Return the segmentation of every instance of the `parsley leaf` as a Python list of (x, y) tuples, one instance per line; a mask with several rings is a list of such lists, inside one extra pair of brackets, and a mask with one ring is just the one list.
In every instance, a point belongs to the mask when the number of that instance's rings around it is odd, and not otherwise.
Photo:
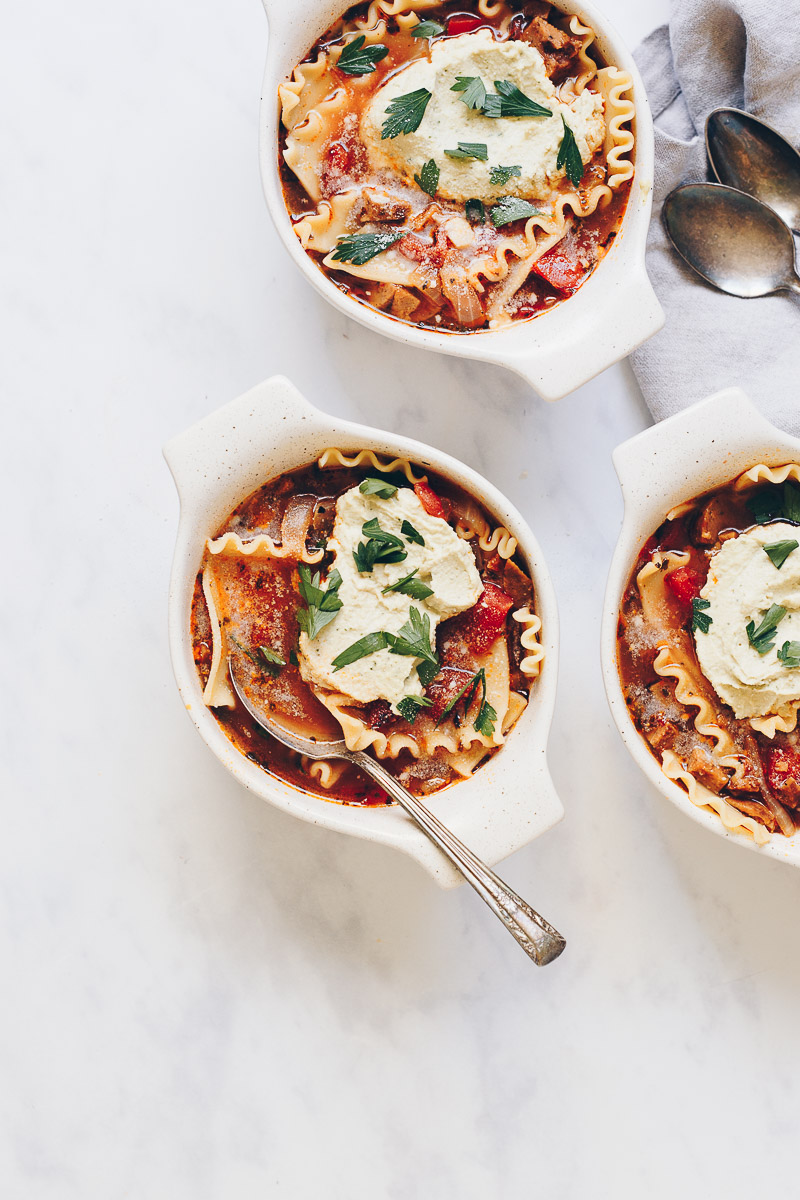
[(711, 606), (709, 601), (698, 596), (693, 598), (692, 603), (692, 607), (691, 632), (699, 631), (704, 633), (708, 633), (713, 619), (703, 610), (707, 610)]
[(430, 38), (438, 36), (444, 32), (444, 27), (431, 20), (419, 21), (419, 23), (411, 30), (411, 36), (415, 38)]
[(414, 180), (422, 190), (430, 196), (434, 197), (438, 187), (440, 175), (440, 170), (434, 159), (430, 159), (421, 169), (419, 173), (414, 175)]
[(800, 523), (800, 489), (788, 479), (783, 485), (782, 500), (783, 513), (785, 517), (789, 522)]
[(434, 594), (432, 589), (419, 580), (414, 579), (419, 569), (415, 568), (412, 572), (396, 582), (382, 589), (382, 595), (394, 592), (408, 595), (417, 600), (423, 600)]
[(408, 724), (413, 724), (417, 716), (422, 708), (431, 707), (432, 701), (426, 697), (422, 696), (407, 696), (402, 698), (396, 706), (399, 713)]
[(388, 104), (381, 134), (382, 139), (393, 139), (400, 135), (414, 132), (419, 128), (432, 95), (431, 91), (421, 88), (396, 98)]
[(792, 669), (800, 666), (800, 641), (792, 641), (786, 640), (777, 652), (777, 657), (784, 667)]
[(377, 62), (384, 58), (388, 53), (388, 48), (383, 45), (375, 45), (365, 46), (365, 35), (361, 34), (346, 44), (340, 55), (336, 65), (341, 72), (353, 76), (365, 75), (374, 72)]
[(418, 544), (424, 547), (425, 543), (423, 536), (406, 520), (403, 520), (400, 528), (402, 533), (408, 541)]
[(557, 159), (557, 168), (564, 168), (571, 183), (576, 187), (580, 184), (584, 171), (584, 165), (573, 133), (562, 114), (564, 133), (559, 149)]
[(299, 667), (299, 660), (297, 652), (295, 649), (291, 649), (289, 657), (289, 661), (294, 667)]
[(492, 737), (494, 731), (497, 718), (496, 710), (484, 699), (481, 704), (479, 712), (474, 724), (476, 731), (487, 737)]
[(482, 161), (488, 161), (488, 146), (484, 143), (471, 143), (459, 142), (457, 149), (453, 150), (445, 149), (444, 153), (449, 157), (456, 160), (475, 159)]
[(251, 661), (257, 668), (270, 674), (273, 678), (277, 678), (286, 662), (281, 655), (266, 645), (257, 646), (254, 650), (246, 647), (231, 634), (231, 639), (234, 643)]
[[(493, 736), (497, 715), (496, 710), (486, 701), (486, 684), (485, 669), (481, 668), (467, 683), (448, 704), (437, 722), (437, 726), (462, 703), (463, 719), (466, 720), (470, 708), (480, 687), (481, 691), (481, 699), (478, 712), (472, 726), (483, 736), (489, 737)], [(459, 723), (457, 712), (453, 720)]]
[(480, 199), (472, 198), (466, 201), (465, 210), (465, 214), (469, 223), (473, 225), (484, 224), (486, 219), (486, 211), (483, 203)]
[(506, 184), (511, 177), (521, 177), (521, 166), (517, 165), (511, 166), (496, 166), (490, 169), (490, 183), (494, 186), (502, 186)]
[(793, 539), (781, 540), (773, 543), (765, 544), (763, 548), (775, 568), (779, 570), (793, 551), (797, 549), (800, 544), (797, 540)]
[(359, 491), (365, 495), (369, 495), (374, 494), (384, 499), (392, 498), (397, 492), (397, 487), (386, 480), (373, 477), (367, 477), (359, 484)]
[(757, 628), (753, 620), (747, 623), (746, 630), (749, 642), (760, 655), (764, 655), (773, 647), (779, 622), (783, 619), (787, 611), (785, 607), (772, 603)]
[(300, 594), (307, 604), (307, 609), (297, 609), (296, 618), (302, 630), (306, 633), (310, 640), (314, 640), (325, 626), (333, 620), (343, 603), (337, 593), (342, 582), (341, 574), (335, 568), (329, 573), (326, 590), (321, 587), (321, 577), (318, 571), (312, 576), (307, 564), (300, 564), (298, 569)]
[[(409, 620), (405, 623), (394, 637), (391, 652), (395, 654), (419, 657), (430, 666), (435, 667), (437, 674), (439, 669), (439, 659), (431, 644), (431, 632), (429, 615), (422, 613), (412, 605), (409, 612)], [(418, 671), (422, 679), (422, 668)]]
[(360, 659), (390, 646), (392, 635), (381, 631), (366, 635), (348, 647), (331, 661), (335, 672)]
[(395, 563), (403, 561), (407, 556), (407, 552), (404, 548), (403, 539), (382, 529), (376, 517), (362, 524), (362, 533), (368, 540), (359, 544), (353, 552), (353, 557), (359, 573), (370, 573), (376, 562)]
[(397, 535), (389, 532), (385, 530), (381, 527), (377, 518), (372, 518), (363, 524), (361, 532), (364, 536), (382, 543), (389, 547), (398, 548), (403, 548), (403, 539)]
[(764, 524), (779, 518), (800, 525), (800, 488), (788, 479), (781, 488), (774, 486), (764, 488), (749, 498), (746, 503), (758, 524)]
[(508, 196), (502, 198), (490, 211), (490, 216), (494, 225), (498, 228), (514, 221), (528, 218), (535, 215), (539, 215), (540, 210), (535, 207), (525, 200), (514, 197)]
[(390, 231), (384, 231), (375, 233), (352, 234), (339, 238), (332, 256), (335, 261), (348, 262), (358, 265), (363, 265), (390, 247), (404, 236), (404, 232)]
[(456, 82), (450, 89), (463, 94), (459, 98), (469, 109), (482, 110), (487, 97), (487, 90), (481, 79), (477, 77), (457, 77)]
[[(494, 83), (495, 89), (500, 98), (499, 106), (492, 104), (491, 109), (499, 107), (499, 117), (550, 117), (554, 114), (551, 109), (537, 103), (524, 94), (518, 87), (507, 80), (501, 80)], [(484, 104), (484, 115), (495, 117), (494, 111), (488, 113)]]

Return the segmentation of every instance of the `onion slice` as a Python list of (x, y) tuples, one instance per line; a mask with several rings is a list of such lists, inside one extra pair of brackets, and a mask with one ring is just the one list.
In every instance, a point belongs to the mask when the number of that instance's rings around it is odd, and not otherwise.
[(317, 497), (310, 495), (293, 495), (290, 499), (283, 515), (281, 526), (281, 543), (284, 549), (289, 551), (296, 558), (301, 558), (306, 548), (306, 539), (309, 527), (317, 501)]
[(440, 271), (441, 289), (452, 305), (459, 324), (467, 328), (476, 327), (484, 324), (486, 317), (477, 293), (467, 280), (464, 268), (455, 264), (445, 264)]

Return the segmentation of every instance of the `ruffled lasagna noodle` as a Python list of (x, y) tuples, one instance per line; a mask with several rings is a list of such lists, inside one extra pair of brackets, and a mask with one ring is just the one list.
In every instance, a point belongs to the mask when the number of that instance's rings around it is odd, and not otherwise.
[[(320, 741), (343, 739), (351, 750), (366, 750), (383, 761), (411, 790), (426, 793), (468, 776), (501, 747), (523, 712), (544, 660), (532, 583), (512, 533), (463, 490), (403, 458), (390, 458), (366, 449), (351, 452), (329, 447), (311, 465), (271, 481), (245, 500), (207, 543), (192, 606), (192, 636), (204, 700), (234, 744), (265, 769), (297, 785), (347, 803), (385, 803), (385, 797), (345, 762), (300, 758), (262, 734), (238, 702), (229, 677), (229, 659), (255, 703), (264, 705), (275, 718)], [(439, 539), (427, 552), (436, 560), (430, 571), (418, 567), (412, 574), (432, 584), (398, 603), (435, 616), (431, 644), (437, 670), (423, 681), (413, 668), (407, 692), (420, 698), (411, 712), (376, 695), (368, 701), (321, 682), (311, 650), (325, 630), (299, 636), (298, 612), (309, 604), (302, 577), (325, 589), (335, 579), (334, 565), (342, 568), (341, 607), (324, 627), (350, 620), (347, 607), (360, 604), (375, 572), (380, 596), (386, 580), (402, 582), (424, 536), (397, 515), (393, 527), (407, 529), (398, 560), (366, 567), (353, 552), (354, 566), (342, 558), (343, 524), (352, 509), (387, 533), (394, 505)], [(465, 600), (453, 600), (459, 578), (476, 581)], [(366, 628), (355, 630), (345, 641), (375, 632)], [(410, 668), (416, 657), (395, 659)], [(347, 670), (332, 677), (348, 681)]]
[[(351, 8), (316, 44), (279, 89), (282, 124), (281, 156), (286, 203), (302, 246), (341, 287), (360, 300), (404, 321), (456, 331), (492, 328), (537, 315), (575, 292), (608, 250), (623, 217), (633, 173), (634, 111), (631, 75), (599, 58), (593, 30), (577, 17), (543, 4), (476, 3), (471, 18), (464, 8), (415, 0), (379, 1)], [(480, 79), (491, 93), (494, 80), (480, 76), (484, 72), (514, 76), (537, 95), (521, 94), (534, 108), (490, 117), (452, 97), (454, 77)], [(431, 98), (417, 125), (396, 133), (384, 124), (392, 103), (382, 101), (384, 88), (393, 104), (423, 90)], [(424, 22), (429, 36), (414, 37), (414, 30)], [(474, 167), (487, 164), (478, 187)], [(353, 44), (361, 56), (352, 74)], [(400, 87), (409, 71), (408, 90)]]
[(761, 845), (774, 833), (793, 834), (800, 801), (800, 641), (791, 634), (800, 628), (800, 463), (756, 464), (724, 486), (674, 506), (640, 552), (622, 601), (618, 641), (620, 676), (631, 716), (668, 778), (685, 788), (693, 804), (713, 810), (728, 830), (748, 835)]

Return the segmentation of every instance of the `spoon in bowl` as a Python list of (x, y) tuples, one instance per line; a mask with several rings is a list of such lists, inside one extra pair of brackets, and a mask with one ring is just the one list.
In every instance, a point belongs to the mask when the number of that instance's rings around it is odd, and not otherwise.
[(800, 153), (771, 126), (746, 112), (731, 108), (717, 108), (710, 113), (706, 122), (705, 136), (708, 158), (713, 171), (720, 183), (747, 193), (773, 209), (789, 227), (800, 232)]
[(794, 239), (791, 231), (773, 209), (744, 192), (715, 182), (680, 185), (666, 197), (663, 207), (663, 219), (666, 230), (675, 248), (693, 270), (720, 290), (739, 297), (752, 298), (784, 290), (800, 294), (800, 280), (795, 269)]
[(379, 762), (363, 751), (349, 751), (344, 740), (328, 742), (314, 741), (289, 732), (253, 705), (235, 674), (235, 665), (229, 656), (228, 666), (235, 693), (248, 713), (261, 728), (289, 748), (312, 759), (343, 759), (360, 768), (384, 789), (420, 827), (453, 864), (498, 917), (536, 965), (545, 965), (559, 956), (565, 948), (565, 939), (476, 856)]

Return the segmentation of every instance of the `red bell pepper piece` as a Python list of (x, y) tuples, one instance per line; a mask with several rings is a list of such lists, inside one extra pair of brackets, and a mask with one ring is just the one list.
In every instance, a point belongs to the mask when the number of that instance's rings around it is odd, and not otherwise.
[(478, 17), (467, 14), (455, 14), (448, 19), (446, 31), (449, 36), (456, 36), (462, 34), (469, 33), (487, 25), (487, 22)]
[(501, 635), (505, 630), (507, 614), (513, 605), (513, 598), (491, 582), (486, 582), (482, 593), (472, 610), (468, 612), (464, 630), (464, 636), (467, 643), (476, 654), (484, 654)]
[(533, 266), (532, 270), (546, 280), (555, 290), (572, 292), (581, 284), (587, 269), (558, 245), (541, 257)]
[(429, 515), (448, 520), (451, 512), (449, 502), (443, 499), (424, 481), (419, 481), (414, 484), (414, 490), (424, 509)]

